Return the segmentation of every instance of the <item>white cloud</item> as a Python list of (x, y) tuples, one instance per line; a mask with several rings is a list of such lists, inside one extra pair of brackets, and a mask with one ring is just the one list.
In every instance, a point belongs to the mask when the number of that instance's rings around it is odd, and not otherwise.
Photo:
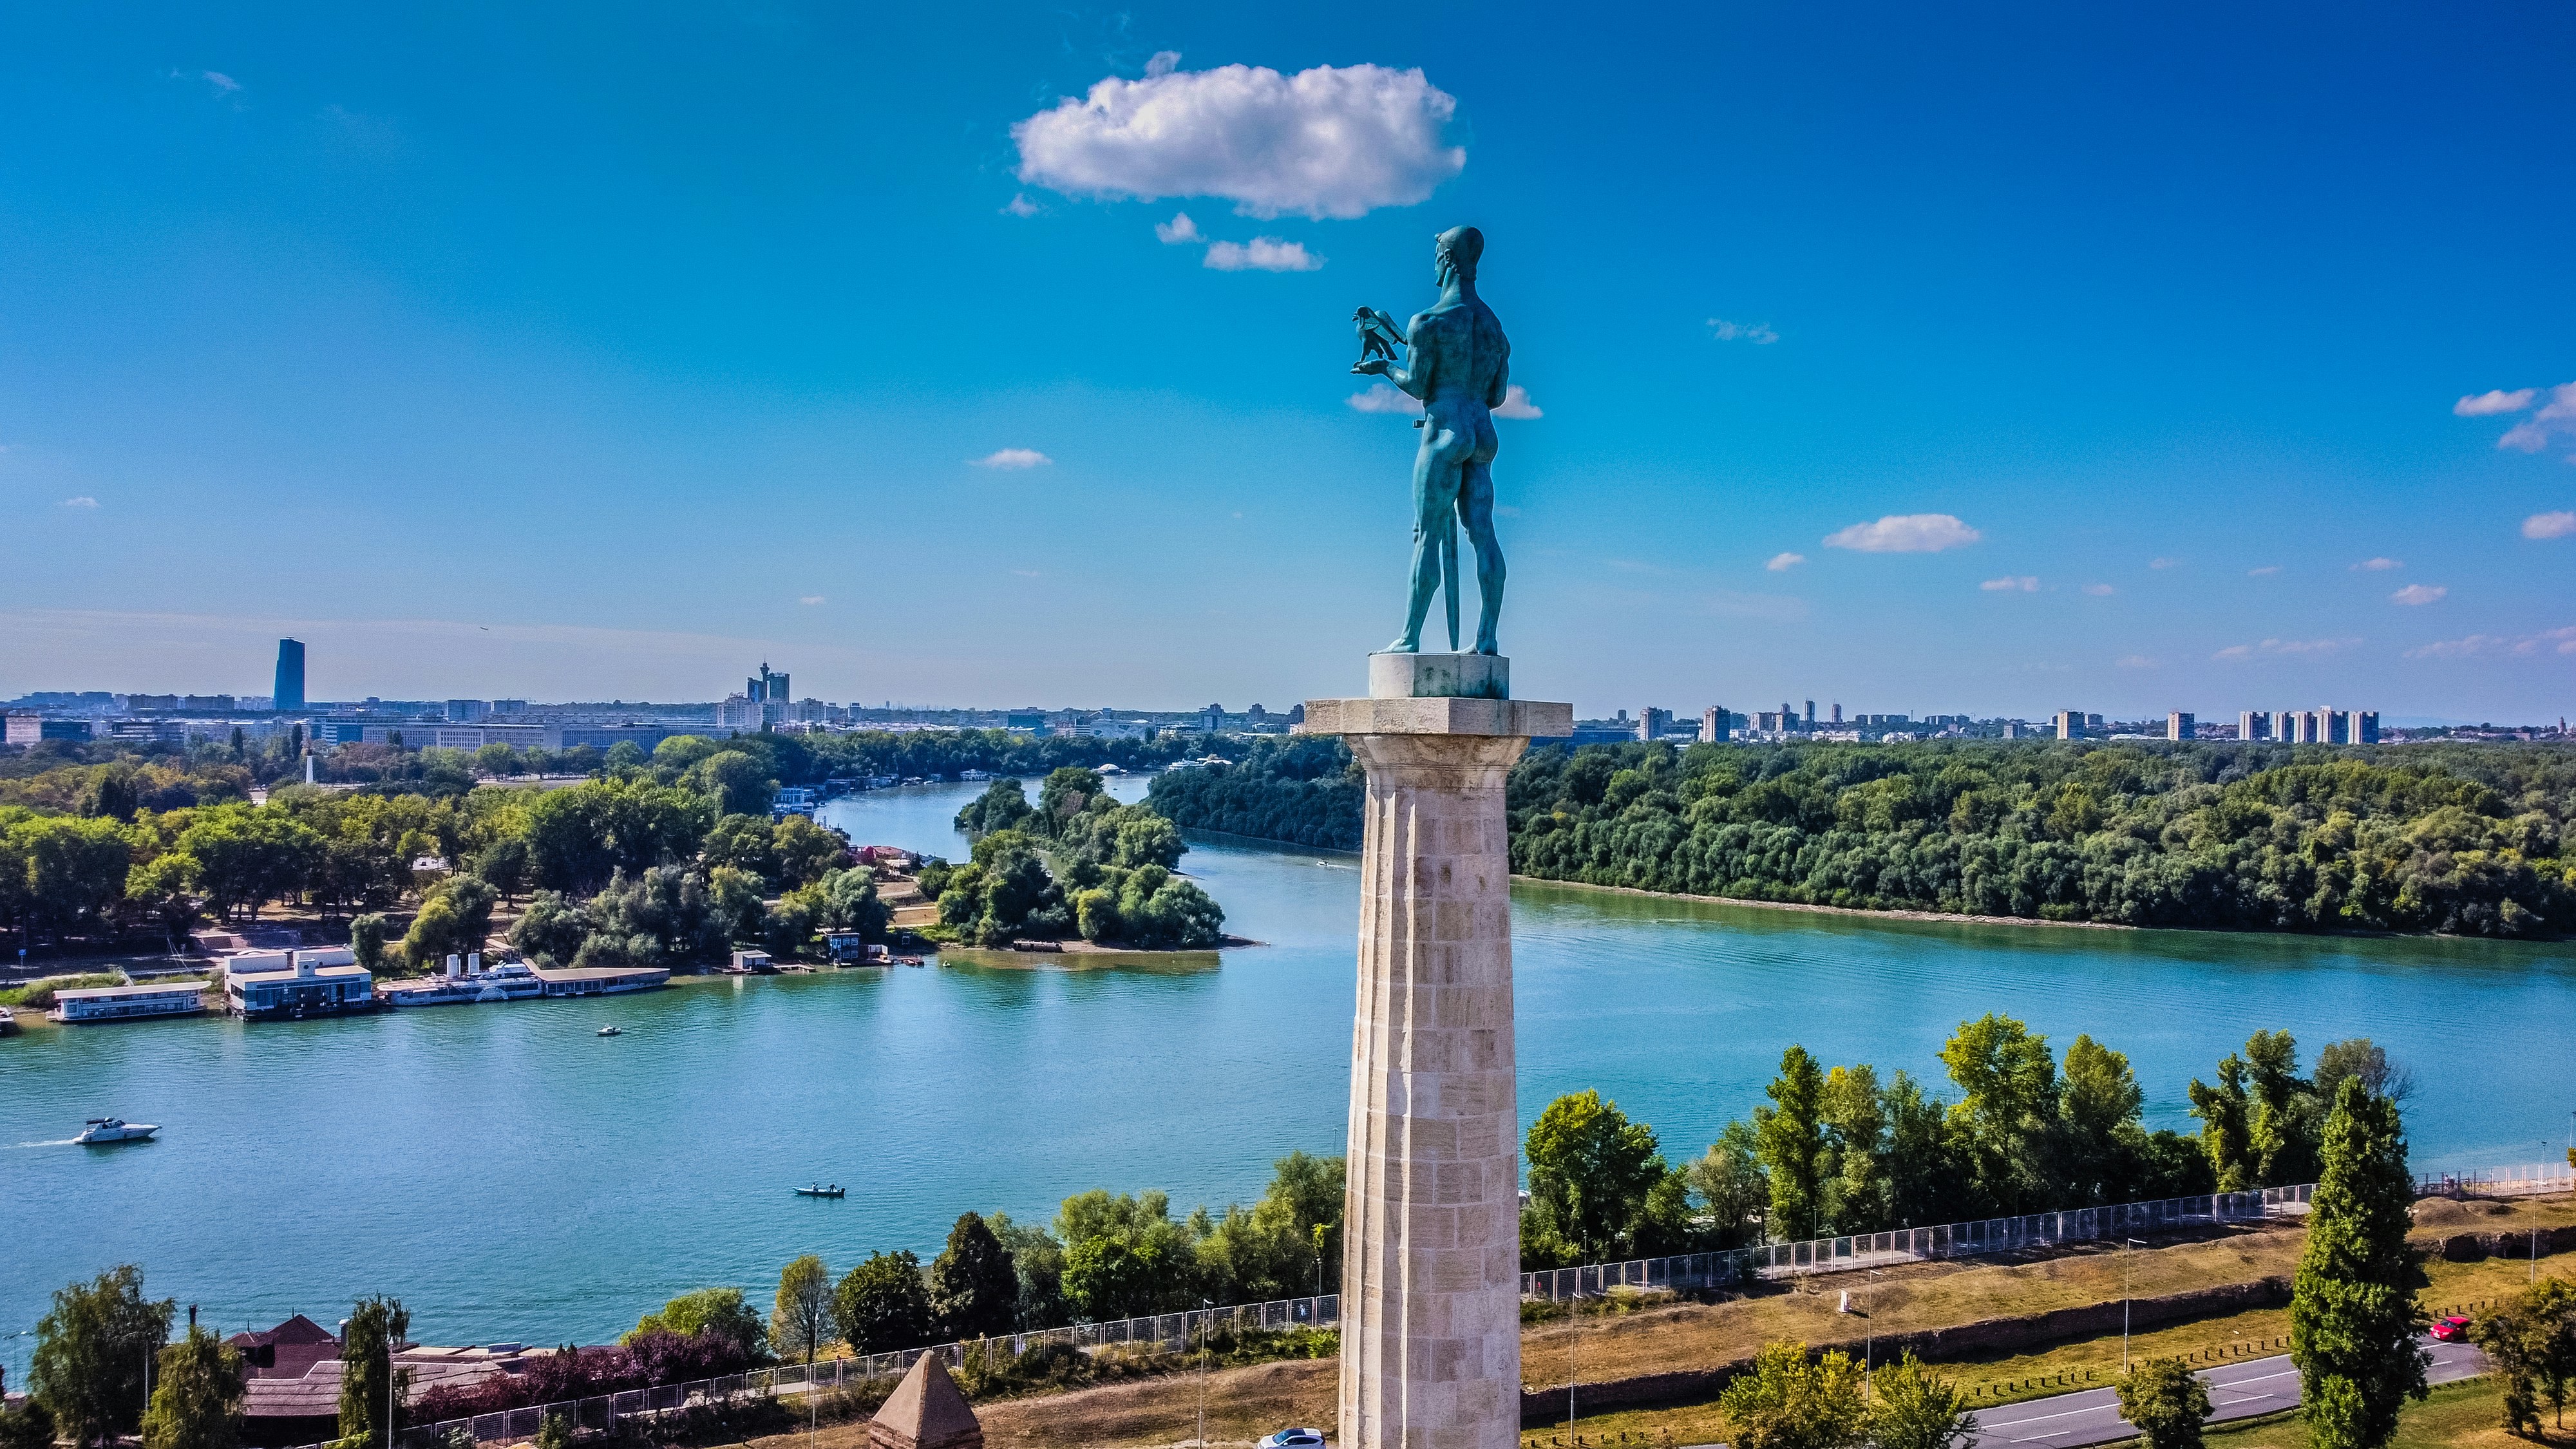
[(1824, 538), (1825, 546), (1865, 552), (1936, 552), (1979, 542), (1982, 533), (1949, 514), (1886, 515), (1875, 522), (1852, 525)]
[(2350, 571), (2387, 571), (2403, 568), (2403, 562), (2382, 556), (2358, 562), (2350, 566)]
[(2514, 638), (2475, 634), (2456, 640), (2434, 642), (2404, 652), (2407, 658), (2451, 658), (2501, 654), (2528, 658), (2542, 654), (2576, 655), (2576, 626), (2568, 626)]
[(2510, 391), (2492, 390), (2483, 394), (2462, 396), (2455, 404), (2453, 410), (2456, 416), (2469, 417), (2490, 416), (2517, 412), (2528, 406), (2536, 395), (2537, 389), (2523, 388)]
[(81, 495), (64, 499), (59, 506), (68, 508), (93, 510), (101, 507), (96, 497)]
[(1167, 245), (1196, 243), (1205, 239), (1192, 219), (1184, 212), (1177, 212), (1170, 221), (1155, 224), (1153, 230), (1158, 240)]
[(969, 460), (970, 465), (989, 469), (1012, 470), (1023, 470), (1052, 464), (1052, 458), (1036, 450), (1024, 448), (1004, 448), (979, 459)]
[(2035, 576), (2006, 576), (1984, 581), (1979, 585), (1981, 590), (2000, 592), (2014, 591), (2027, 592), (2038, 592), (2039, 582)]
[(1774, 572), (1785, 572), (1807, 561), (1806, 556), (1793, 552), (1782, 552), (1772, 557), (1765, 565), (1766, 570)]
[(2116, 662), (2117, 667), (2127, 669), (2150, 669), (2158, 666), (2158, 661), (2145, 656), (2133, 654), (2120, 657)]
[(804, 606), (812, 606), (821, 605), (827, 602), (827, 597), (820, 595), (799, 596), (798, 602)]
[(1527, 420), (1542, 417), (1543, 411), (1530, 401), (1525, 388), (1516, 384), (1509, 384), (1507, 388), (1505, 397), (1501, 404), (1493, 409), (1491, 415), (1497, 418), (1516, 420)]
[(228, 94), (240, 91), (242, 87), (238, 81), (227, 75), (206, 69), (199, 74), (217, 94)]
[(2256, 567), (2248, 571), (2248, 577), (2265, 577), (2275, 575), (2281, 572), (2281, 566), (2274, 565)]
[(1039, 214), (1044, 208), (1023, 194), (1017, 194), (999, 210), (1005, 214), (1023, 218)]
[[(2497, 448), (2537, 454), (2549, 445), (2553, 433), (2576, 437), (2576, 381), (2547, 388), (2547, 399), (2531, 418), (2516, 424), (2498, 439)], [(2463, 398), (2454, 410), (2462, 415), (2477, 416), (2517, 411), (2540, 395), (2540, 389), (2523, 389), (2510, 393), (2496, 392), (2477, 397)]]
[(1359, 412), (1377, 414), (1417, 414), (1423, 411), (1422, 403), (1388, 383), (1380, 381), (1372, 383), (1365, 391), (1350, 396), (1345, 400), (1347, 405)]
[(1743, 341), (1756, 345), (1767, 345), (1779, 341), (1779, 335), (1766, 323), (1743, 324), (1720, 318), (1710, 318), (1707, 323), (1715, 340), (1724, 341)]
[(1326, 259), (1309, 253), (1302, 243), (1264, 236), (1256, 238), (1248, 244), (1220, 241), (1210, 245), (1203, 259), (1203, 266), (1220, 271), (1241, 271), (1300, 272), (1318, 270)]
[(2413, 606), (2429, 605), (2447, 596), (2447, 587), (2413, 584), (2400, 589), (2391, 594), (2391, 599), (2400, 605)]
[(2117, 592), (2113, 586), (2103, 583), (2091, 583), (2083, 586), (2083, 592), (2089, 595), (2100, 597), (2113, 595)]
[(1430, 84), (1420, 69), (1400, 70), (1369, 64), (1315, 67), (1288, 77), (1266, 67), (1231, 65), (1204, 71), (1178, 71), (1177, 56), (1165, 52), (1149, 64), (1144, 79), (1103, 78), (1080, 99), (1069, 98), (1011, 126), (1020, 154), (1017, 178), (1070, 195), (1110, 199), (1209, 195), (1234, 201), (1239, 215), (1351, 219), (1377, 208), (1417, 204), (1464, 167), (1465, 148), (1442, 145), (1442, 132), (1455, 111), (1456, 100)]
[(2179, 567), (2182, 561), (2176, 558), (2168, 557), (2158, 557), (2150, 561), (2148, 567), (2153, 570), (2164, 570)]
[(2262, 656), (2295, 656), (2331, 654), (2361, 642), (2356, 638), (2311, 640), (2285, 640), (2268, 637), (2257, 644), (2242, 644), (2220, 649), (2212, 657), (2219, 660), (2236, 661)]
[(2536, 514), (2526, 519), (2520, 529), (2524, 537), (2537, 540), (2561, 538), (2576, 535), (2576, 511), (2555, 511)]

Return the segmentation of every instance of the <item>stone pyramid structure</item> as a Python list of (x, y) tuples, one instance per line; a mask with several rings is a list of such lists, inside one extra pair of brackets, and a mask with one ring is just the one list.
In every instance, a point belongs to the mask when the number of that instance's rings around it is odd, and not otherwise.
[(867, 1427), (868, 1449), (983, 1449), (980, 1423), (936, 1353), (924, 1353), (913, 1365)]

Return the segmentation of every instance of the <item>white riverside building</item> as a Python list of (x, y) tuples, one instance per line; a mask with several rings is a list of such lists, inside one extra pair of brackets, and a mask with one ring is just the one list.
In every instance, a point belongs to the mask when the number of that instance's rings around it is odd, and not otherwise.
[(363, 1013), (377, 1009), (371, 972), (355, 963), (353, 952), (345, 948), (237, 952), (225, 958), (225, 991), (229, 1012), (246, 1020), (283, 1019)]
[(114, 987), (65, 989), (54, 992), (55, 1004), (47, 1013), (49, 1019), (66, 1024), (77, 1024), (192, 1015), (204, 1012), (203, 994), (208, 984), (202, 981), (171, 982)]

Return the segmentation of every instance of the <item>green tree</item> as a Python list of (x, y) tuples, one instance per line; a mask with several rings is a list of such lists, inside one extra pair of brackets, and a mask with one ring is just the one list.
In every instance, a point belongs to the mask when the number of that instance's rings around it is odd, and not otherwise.
[(1770, 1205), (1770, 1183), (1761, 1159), (1757, 1131), (1741, 1120), (1728, 1123), (1704, 1156), (1689, 1163), (1685, 1170), (1692, 1191), (1697, 1194), (1717, 1235), (1717, 1246), (1734, 1247), (1760, 1241), (1762, 1223)]
[(772, 830), (773, 880), (781, 889), (794, 889), (821, 880), (828, 873), (847, 864), (848, 851), (839, 838), (804, 815), (791, 814), (776, 822)]
[(2217, 1063), (2218, 1085), (2208, 1086), (2195, 1077), (2188, 1087), (2192, 1115), (2202, 1121), (2201, 1143), (2215, 1176), (2215, 1191), (2239, 1192), (2252, 1184), (2255, 1174), (2249, 1127), (2251, 1104), (2245, 1085), (2246, 1069), (2242, 1059), (2232, 1054)]
[(918, 1259), (908, 1251), (874, 1254), (844, 1276), (834, 1292), (834, 1317), (841, 1336), (856, 1354), (878, 1353), (925, 1345), (932, 1338), (935, 1321)]
[(2289, 1032), (2258, 1031), (2247, 1042), (2244, 1054), (2249, 1076), (2249, 1110), (2247, 1126), (2256, 1185), (2273, 1186), (2314, 1181), (2317, 1169), (2317, 1130), (2321, 1111), (2309, 1083), (2297, 1076), (2296, 1042)]
[(821, 1257), (809, 1254), (794, 1259), (782, 1269), (768, 1332), (769, 1340), (775, 1353), (811, 1364), (820, 1350), (830, 1343), (833, 1324), (833, 1292), (828, 1270)]
[(957, 1218), (944, 1248), (929, 1268), (930, 1307), (944, 1337), (959, 1341), (1008, 1333), (1014, 1324), (1018, 1294), (1018, 1279), (1012, 1255), (980, 1215), (970, 1211)]
[[(533, 1449), (572, 1449), (575, 1438), (570, 1420), (563, 1413), (547, 1412), (542, 1417), (533, 1442)], [(632, 742), (621, 741), (621, 746), (631, 746)]]
[(384, 974), (386, 963), (386, 945), (391, 933), (391, 926), (386, 916), (380, 913), (368, 913), (353, 917), (350, 923), (352, 952), (358, 964), (377, 976)]
[(1032, 828), (1040, 833), (1051, 837), (1060, 833), (1075, 816), (1106, 797), (1103, 778), (1096, 770), (1075, 766), (1066, 766), (1052, 771), (1043, 782)]
[(75, 1449), (102, 1444), (139, 1428), (145, 1405), (143, 1378), (146, 1365), (167, 1341), (175, 1306), (172, 1300), (150, 1302), (142, 1297), (142, 1273), (129, 1263), (104, 1272), (87, 1284), (75, 1283), (53, 1292), (51, 1310), (38, 1322), (29, 1378), (30, 1391)]
[(1873, 1375), (1874, 1400), (1868, 1412), (1869, 1443), (1876, 1449), (1959, 1449), (1976, 1441), (1977, 1418), (1968, 1410), (1966, 1397), (1953, 1382), (1940, 1378), (1908, 1351), (1899, 1362)]
[(2397, 1104), (2372, 1096), (2355, 1077), (2342, 1082), (2322, 1138), (2323, 1169), (2311, 1203), (2307, 1241), (2292, 1284), (2291, 1355), (2301, 1375), (2311, 1441), (2321, 1449), (2379, 1449), (2393, 1434), (2402, 1400), (2426, 1396), (2425, 1354), (2418, 1341), (2424, 1322), (2411, 1293), (2418, 1266), (2406, 1240), (2414, 1194)]
[(1130, 869), (1149, 864), (1175, 870), (1187, 847), (1177, 828), (1167, 820), (1151, 813), (1131, 810), (1120, 813), (1128, 815), (1117, 827), (1112, 862), (1120, 867)]
[(2070, 1190), (2070, 1202), (2095, 1205), (2127, 1200), (2121, 1190), (2134, 1175), (2131, 1164), (2143, 1094), (2126, 1055), (2101, 1046), (2088, 1035), (2079, 1035), (2066, 1052), (2059, 1106), (2061, 1180)]
[(982, 795), (960, 810), (954, 821), (954, 828), (972, 839), (994, 831), (1020, 828), (1032, 812), (1021, 781), (1015, 778), (1005, 777), (993, 780)]
[(482, 951), (489, 937), (491, 916), (498, 897), (491, 886), (470, 875), (453, 875), (430, 890), (403, 941), (403, 959), (414, 970), (434, 969), (447, 954), (465, 955)]
[(181, 1341), (160, 1351), (156, 1380), (141, 1431), (145, 1449), (233, 1449), (238, 1442), (244, 1377), (239, 1354), (210, 1330), (192, 1323)]
[(658, 1311), (645, 1315), (621, 1342), (629, 1343), (649, 1332), (662, 1331), (687, 1336), (710, 1332), (730, 1342), (747, 1358), (757, 1362), (763, 1357), (768, 1329), (739, 1288), (705, 1288), (672, 1298)]
[(359, 1439), (366, 1449), (382, 1449), (402, 1427), (411, 1371), (394, 1363), (393, 1354), (406, 1340), (409, 1324), (408, 1312), (397, 1298), (378, 1296), (359, 1300), (343, 1330), (338, 1420), (342, 1440)]
[(24, 864), (30, 901), (37, 916), (70, 930), (95, 921), (123, 896), (131, 864), (131, 849), (122, 826), (113, 818), (80, 819), (59, 817), (30, 820), (12, 830)]
[(1824, 1228), (1824, 1186), (1829, 1167), (1824, 1111), (1824, 1074), (1818, 1062), (1801, 1046), (1793, 1045), (1783, 1053), (1778, 1074), (1765, 1090), (1771, 1104), (1754, 1109), (1756, 1143), (1769, 1180), (1771, 1198), (1766, 1227), (1773, 1241), (1791, 1241), (1820, 1235)]
[(1533, 1212), (1541, 1215), (1589, 1261), (1602, 1261), (1629, 1237), (1651, 1190), (1668, 1172), (1651, 1128), (1633, 1121), (1594, 1090), (1557, 1097), (1539, 1116), (1526, 1136), (1525, 1153)]
[(777, 793), (778, 783), (770, 775), (768, 767), (740, 749), (724, 749), (692, 765), (681, 777), (681, 784), (713, 802), (720, 815), (745, 814), (766, 817)]
[(1874, 1068), (1864, 1065), (1832, 1068), (1827, 1074), (1821, 1099), (1823, 1121), (1831, 1137), (1832, 1178), (1824, 1184), (1825, 1216), (1835, 1233), (1875, 1232), (1891, 1224), (1888, 1173), (1887, 1115)]
[(1974, 1022), (1963, 1023), (1940, 1055), (1963, 1096), (1950, 1112), (1956, 1136), (1966, 1146), (1973, 1179), (1989, 1210), (2005, 1213), (2031, 1212), (2050, 1199), (2049, 1147), (2058, 1108), (2059, 1089), (2055, 1065), (2044, 1037), (2032, 1034), (2021, 1021), (1990, 1013)]
[(533, 859), (527, 840), (522, 836), (512, 832), (491, 841), (475, 854), (469, 867), (472, 874), (486, 883), (507, 903), (527, 890), (531, 877)]
[(1737, 1449), (1858, 1449), (1867, 1442), (1868, 1411), (1862, 1367), (1836, 1350), (1811, 1360), (1804, 1343), (1782, 1341), (1764, 1346), (1751, 1369), (1731, 1380), (1719, 1399), (1720, 1410), (1736, 1430)]
[(15, 1411), (0, 1403), (0, 1449), (55, 1449), (57, 1433), (53, 1417), (40, 1400), (31, 1398)]
[(2185, 1361), (2174, 1357), (2142, 1361), (2115, 1388), (2123, 1419), (2138, 1428), (2147, 1449), (2202, 1449), (2203, 1429), (2212, 1409), (2208, 1388)]
[(1171, 1259), (1157, 1240), (1136, 1241), (1123, 1237), (1093, 1237), (1071, 1245), (1066, 1252), (1062, 1291), (1071, 1307), (1086, 1320), (1105, 1321), (1151, 1313), (1168, 1297), (1167, 1284), (1173, 1272)]

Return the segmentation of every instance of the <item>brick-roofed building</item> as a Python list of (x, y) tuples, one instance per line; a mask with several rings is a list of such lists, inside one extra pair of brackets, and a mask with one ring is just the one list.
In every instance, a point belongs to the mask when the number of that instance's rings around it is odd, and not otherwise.
[(228, 1341), (241, 1355), (245, 1378), (303, 1378), (313, 1364), (324, 1359), (335, 1360), (339, 1357), (339, 1341), (330, 1331), (299, 1313), (269, 1330), (234, 1334)]
[(980, 1422), (949, 1375), (938, 1353), (930, 1352), (920, 1355), (868, 1426), (867, 1442), (871, 1449), (983, 1449)]

